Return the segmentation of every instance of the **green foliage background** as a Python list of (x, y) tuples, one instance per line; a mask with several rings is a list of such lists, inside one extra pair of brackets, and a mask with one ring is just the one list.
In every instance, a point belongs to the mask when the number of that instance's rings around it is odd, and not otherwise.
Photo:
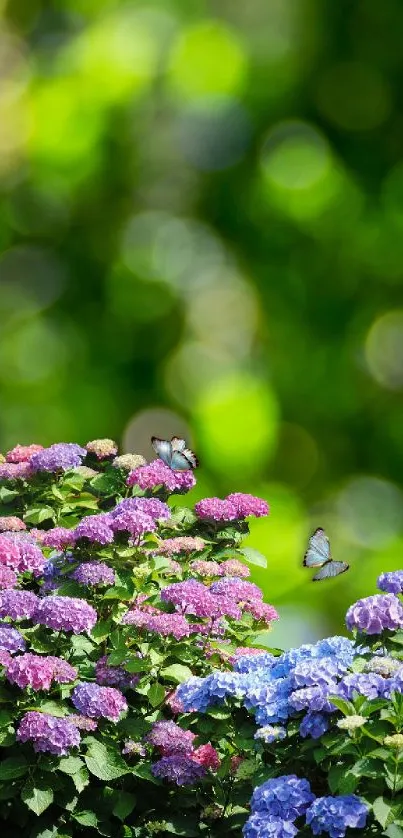
[[(329, 0), (158, 0), (147, 2), (108, 0), (2, 0), (0, 36), (0, 244), (0, 432), (3, 451), (18, 442), (85, 441), (105, 434), (150, 456), (149, 435), (183, 432), (197, 448), (202, 464), (196, 496), (244, 489), (265, 495), (272, 503), (272, 518), (254, 523), (250, 542), (268, 554), (270, 569), (257, 576), (268, 597), (287, 616), (275, 631), (279, 645), (342, 629), (342, 614), (353, 597), (373, 592), (377, 572), (400, 567), (403, 529), (402, 466), (403, 311), (401, 307), (403, 203), (402, 125), (399, 83), (402, 61), (403, 6), (396, 0), (333, 3)], [(313, 585), (300, 565), (307, 535), (317, 525), (327, 526), (336, 558), (351, 560), (351, 571), (333, 583)]]

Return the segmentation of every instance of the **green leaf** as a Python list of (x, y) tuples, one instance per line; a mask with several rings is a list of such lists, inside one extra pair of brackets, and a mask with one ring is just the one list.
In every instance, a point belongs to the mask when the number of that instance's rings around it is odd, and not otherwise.
[(34, 524), (39, 524), (46, 520), (55, 519), (55, 513), (53, 509), (47, 505), (43, 507), (32, 507), (27, 509), (24, 515), (24, 521)]
[(380, 825), (384, 828), (388, 826), (392, 822), (394, 817), (391, 804), (381, 796), (376, 798), (373, 804), (373, 810), (374, 816)]
[(207, 715), (214, 719), (220, 720), (227, 719), (231, 716), (230, 710), (224, 707), (217, 706), (215, 707), (213, 706), (206, 711), (206, 715)]
[(261, 553), (257, 550), (253, 548), (246, 547), (239, 550), (239, 551), (245, 558), (248, 563), (260, 567), (267, 568), (267, 558)]
[(3, 486), (0, 489), (0, 501), (5, 504), (11, 503), (18, 495), (18, 491), (14, 490), (11, 490)]
[(328, 778), (328, 783), (330, 790), (333, 794), (338, 791), (339, 783), (341, 778), (345, 772), (345, 768), (342, 766), (332, 766), (329, 771)]
[(90, 480), (90, 486), (100, 494), (111, 495), (115, 494), (119, 489), (122, 483), (121, 479), (116, 469), (113, 469), (106, 473), (100, 474)]
[(130, 770), (124, 761), (117, 747), (107, 746), (93, 738), (88, 737), (87, 742), (90, 740), (87, 754), (85, 760), (88, 770), (99, 779), (107, 781), (118, 778), (130, 772)]
[(148, 668), (148, 662), (142, 659), (135, 657), (125, 663), (124, 667), (127, 672), (132, 673), (145, 672)]
[(122, 821), (132, 812), (135, 806), (136, 802), (136, 798), (134, 794), (127, 792), (123, 791), (119, 791), (119, 798), (112, 810), (113, 814)]
[(41, 782), (36, 783), (33, 779), (29, 779), (24, 786), (21, 792), (21, 798), (26, 805), (37, 815), (41, 815), (51, 804), (54, 798), (54, 793), (52, 788)]
[(172, 664), (161, 671), (161, 675), (167, 680), (172, 681), (175, 683), (181, 683), (189, 679), (193, 675), (192, 670), (188, 667), (181, 664)]
[(238, 767), (236, 774), (237, 779), (248, 779), (252, 777), (256, 772), (256, 768), (257, 768), (255, 759), (244, 759)]
[(338, 785), (338, 793), (341, 795), (348, 795), (354, 793), (359, 783), (359, 777), (354, 776), (354, 775), (351, 771), (347, 771), (346, 772), (344, 768), (345, 773), (343, 775), (340, 779)]
[(388, 838), (403, 838), (403, 829), (398, 826), (397, 825), (392, 823), (392, 824), (388, 825), (388, 826), (385, 831), (384, 834), (388, 836)]
[(37, 703), (33, 709), (41, 710), (40, 712), (48, 713), (54, 716), (59, 717), (63, 717), (69, 714), (69, 710), (58, 702), (46, 699)]
[(152, 707), (156, 707), (163, 702), (165, 695), (165, 690), (163, 686), (156, 682), (151, 685), (147, 692), (147, 696), (150, 703)]
[(78, 757), (68, 756), (60, 759), (58, 769), (64, 773), (71, 775), (76, 774), (84, 765), (83, 760)]
[(76, 821), (83, 826), (96, 828), (98, 823), (96, 813), (90, 810), (86, 810), (78, 813), (73, 813), (72, 817)]
[(27, 760), (22, 756), (17, 757), (11, 757), (4, 760), (0, 761), (0, 780), (12, 780), (23, 776), (27, 773), (29, 766)]
[(346, 716), (357, 713), (353, 703), (338, 697), (333, 697), (331, 694), (330, 698), (331, 702)]
[(71, 776), (72, 781), (79, 795), (89, 783), (89, 773), (86, 767), (84, 765), (80, 770), (72, 775)]
[(374, 779), (382, 776), (383, 770), (383, 764), (378, 760), (363, 757), (356, 762), (351, 768), (351, 772), (358, 777), (368, 777)]

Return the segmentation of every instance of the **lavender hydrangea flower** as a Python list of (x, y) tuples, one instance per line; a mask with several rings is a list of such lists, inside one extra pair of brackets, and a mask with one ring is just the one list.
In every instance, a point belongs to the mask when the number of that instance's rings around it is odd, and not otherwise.
[(115, 573), (108, 565), (102, 562), (86, 562), (81, 564), (75, 569), (70, 577), (79, 583), (90, 587), (100, 585), (114, 585), (115, 581)]
[(310, 737), (314, 739), (318, 739), (328, 730), (329, 724), (329, 719), (324, 713), (316, 712), (307, 712), (301, 722), (299, 730), (300, 736), (303, 738)]
[(31, 463), (23, 461), (25, 462), (13, 463), (8, 463), (8, 462), (0, 464), (0, 479), (7, 480), (27, 479), (32, 475), (33, 471)]
[(289, 699), (289, 705), (296, 711), (304, 710), (332, 712), (335, 708), (328, 699), (330, 694), (336, 695), (337, 691), (337, 685), (331, 684), (302, 688), (294, 691)]
[(253, 813), (246, 822), (243, 828), (243, 832), (244, 838), (294, 838), (298, 831), (293, 822), (289, 820), (278, 819), (263, 813)]
[(74, 681), (77, 676), (77, 670), (61, 658), (50, 656), (42, 656), (31, 653), (28, 653), (18, 656), (12, 660), (6, 670), (6, 676), (9, 681), (23, 689), (29, 686), (35, 691), (42, 690), (49, 690), (53, 680), (59, 683), (68, 683)]
[(252, 812), (264, 812), (280, 820), (293, 820), (304, 814), (314, 799), (308, 780), (299, 778), (295, 775), (285, 775), (268, 780), (255, 790), (252, 796), (251, 802)]
[(179, 786), (188, 785), (192, 785), (203, 778), (206, 774), (206, 769), (191, 757), (182, 755), (171, 756), (163, 757), (157, 762), (150, 767), (154, 776), (160, 779), (165, 779)]
[(226, 577), (213, 582), (210, 588), (211, 592), (218, 595), (224, 595), (233, 599), (237, 602), (251, 602), (263, 599), (263, 593), (259, 587), (253, 583), (245, 581), (246, 580), (236, 577)]
[(265, 516), (269, 514), (269, 504), (264, 500), (250, 494), (235, 492), (227, 496), (226, 500), (236, 507), (238, 518), (244, 518), (249, 516), (260, 517)]
[(276, 663), (278, 659), (273, 655), (261, 649), (255, 649), (244, 647), (238, 647), (235, 651), (233, 659), (233, 665), (234, 671), (239, 672), (247, 673), (264, 670), (270, 670)]
[(116, 722), (119, 720), (121, 713), (127, 710), (128, 706), (126, 700), (121, 692), (116, 688), (100, 686), (94, 683), (88, 683), (84, 682), (77, 685), (73, 691), (71, 699), (76, 709), (82, 714), (91, 718), (106, 718), (111, 721)]
[(401, 594), (403, 591), (403, 570), (396, 570), (398, 571), (386, 572), (382, 573), (378, 578), (377, 582), (377, 586), (380, 590), (391, 593), (396, 594)]
[(17, 583), (17, 576), (14, 571), (10, 568), (6, 566), (0, 565), (0, 589), (8, 589), (16, 587)]
[(127, 511), (132, 512), (140, 512), (156, 521), (161, 520), (168, 520), (171, 516), (171, 511), (168, 505), (157, 498), (145, 498), (126, 498), (119, 502), (116, 506), (110, 513), (111, 517), (114, 518)]
[(393, 631), (403, 626), (403, 608), (401, 603), (397, 597), (392, 593), (388, 594), (379, 594), (360, 599), (349, 608), (346, 615), (346, 622), (347, 628), (351, 630), (356, 629), (362, 633), (373, 634), (380, 634), (385, 629)]
[(128, 486), (136, 485), (145, 490), (151, 490), (159, 486), (163, 486), (168, 492), (187, 491), (192, 488), (196, 482), (192, 471), (175, 471), (171, 469), (160, 459), (156, 459), (147, 465), (140, 466), (131, 471), (126, 482)]
[(17, 463), (29, 462), (33, 454), (37, 453), (42, 450), (43, 450), (43, 446), (35, 444), (28, 445), (30, 446), (17, 445), (6, 454), (6, 462), (19, 464)]
[(0, 591), (0, 618), (9, 617), (15, 620), (22, 619), (31, 619), (36, 613), (38, 605), (40, 601), (36, 595), (30, 591), (14, 590), (8, 590)]
[(102, 686), (113, 686), (121, 688), (134, 687), (139, 679), (139, 675), (131, 675), (124, 670), (123, 667), (119, 667), (109, 666), (107, 662), (107, 656), (103, 656), (96, 662), (96, 683)]
[(0, 650), (6, 651), (13, 654), (19, 651), (24, 651), (26, 647), (26, 644), (24, 639), (18, 630), (6, 624), (0, 624)]
[(148, 631), (153, 632), (165, 637), (172, 635), (178, 641), (190, 635), (193, 631), (191, 623), (190, 625), (185, 617), (179, 614), (172, 614), (161, 613), (161, 614), (152, 616), (150, 615), (145, 626)]
[(115, 514), (111, 519), (110, 525), (113, 532), (125, 531), (129, 533), (133, 538), (137, 538), (145, 533), (149, 533), (155, 531), (157, 527), (156, 521), (149, 515), (139, 510), (122, 509), (119, 514)]
[(74, 443), (56, 443), (32, 455), (30, 459), (30, 465), (34, 471), (40, 471), (55, 472), (61, 470), (65, 471), (71, 468), (81, 465), (82, 458), (86, 456), (86, 450), (80, 446)]
[(17, 740), (24, 743), (31, 741), (36, 752), (47, 752), (61, 756), (68, 754), (72, 747), (77, 747), (80, 743), (80, 735), (77, 728), (66, 718), (60, 718), (48, 714), (35, 711), (28, 711), (23, 717), (20, 723), (17, 733)]
[(14, 532), (22, 531), (26, 530), (26, 525), (23, 520), (16, 516), (0, 516), (0, 532), (10, 531), (11, 532), (16, 531)]
[(126, 740), (122, 749), (122, 754), (125, 756), (140, 756), (142, 757), (146, 755), (146, 750), (145, 746), (140, 743), (133, 741), (135, 740)]
[(388, 687), (388, 682), (383, 679), (380, 675), (373, 673), (352, 673), (344, 676), (337, 686), (334, 694), (346, 699), (351, 700), (357, 694), (366, 696), (369, 699), (379, 698), (384, 696)]
[(347, 795), (336, 797), (320, 797), (315, 800), (307, 811), (306, 816), (307, 825), (309, 825), (314, 835), (318, 835), (325, 831), (332, 838), (344, 838), (347, 828), (357, 828), (364, 829), (369, 811), (367, 806), (355, 795)]
[(95, 515), (87, 516), (78, 524), (74, 531), (74, 536), (76, 541), (83, 538), (87, 539), (92, 542), (96, 542), (103, 545), (109, 544), (113, 541), (114, 535), (111, 525), (111, 516), (107, 513), (100, 513)]
[(193, 743), (196, 736), (190, 731), (184, 730), (173, 721), (156, 721), (153, 725), (151, 730), (144, 739), (158, 749), (162, 756), (171, 756), (181, 754), (190, 754), (193, 749)]
[(20, 543), (18, 547), (20, 556), (18, 566), (18, 571), (21, 573), (28, 572), (33, 573), (35, 577), (42, 575), (47, 561), (39, 547), (26, 541)]
[(37, 606), (35, 618), (38, 623), (44, 625), (57, 631), (70, 631), (76, 634), (90, 631), (95, 625), (97, 618), (97, 613), (93, 607), (83, 599), (54, 595), (56, 596), (48, 596), (41, 600), (37, 600)]
[(162, 589), (161, 594), (161, 599), (172, 604), (184, 613), (191, 614), (201, 617), (219, 617), (225, 615), (231, 616), (236, 618), (240, 618), (240, 611), (234, 602), (228, 597), (212, 596), (212, 586), (210, 589), (202, 583), (193, 579), (189, 579), (183, 582), (174, 583)]
[(67, 547), (74, 545), (75, 539), (75, 535), (74, 530), (62, 527), (55, 527), (44, 533), (42, 539), (42, 544), (46, 547), (50, 547), (62, 551)]
[(255, 601), (244, 603), (243, 610), (251, 614), (255, 620), (269, 624), (274, 620), (279, 619), (279, 615), (275, 608), (272, 605), (256, 600)]
[(200, 519), (219, 522), (228, 522), (238, 519), (238, 513), (236, 505), (227, 500), (223, 500), (216, 497), (206, 498), (195, 504), (195, 512)]

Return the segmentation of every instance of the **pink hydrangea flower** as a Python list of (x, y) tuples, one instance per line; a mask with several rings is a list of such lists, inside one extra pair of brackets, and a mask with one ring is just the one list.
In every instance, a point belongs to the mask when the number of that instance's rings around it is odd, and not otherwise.
[(195, 486), (196, 482), (192, 471), (174, 471), (167, 466), (162, 460), (157, 459), (146, 465), (137, 467), (129, 475), (126, 482), (128, 486), (136, 485), (145, 490), (151, 490), (159, 486), (165, 487), (169, 492), (182, 491), (187, 491)]
[(8, 462), (0, 464), (0, 479), (7, 480), (11, 480), (24, 479), (28, 478), (33, 474), (33, 470), (29, 462), (9, 463)]
[(10, 568), (4, 565), (0, 565), (0, 589), (8, 589), (13, 588), (17, 586), (17, 576), (14, 571)]
[(9, 681), (23, 689), (29, 686), (35, 691), (42, 690), (49, 690), (53, 681), (60, 683), (68, 683), (74, 681), (77, 676), (77, 670), (61, 658), (50, 656), (43, 656), (30, 653), (26, 653), (13, 658), (7, 667), (6, 676)]
[(221, 762), (217, 752), (213, 746), (210, 743), (202, 745), (193, 751), (191, 758), (207, 769), (217, 771), (221, 764)]
[(6, 460), (8, 463), (12, 463), (16, 464), (29, 461), (33, 454), (43, 450), (43, 446), (35, 444), (28, 445), (30, 446), (17, 445), (6, 454)]
[(70, 546), (73, 546), (75, 542), (75, 535), (74, 530), (63, 527), (55, 527), (41, 534), (41, 542), (44, 546), (53, 548), (61, 551)]
[(200, 576), (207, 578), (211, 578), (222, 575), (222, 565), (214, 561), (196, 560), (190, 564), (191, 570), (196, 573)]
[(227, 496), (227, 500), (231, 502), (235, 507), (239, 518), (242, 518), (250, 516), (259, 517), (265, 516), (269, 514), (269, 505), (265, 500), (250, 494), (236, 492)]
[(166, 756), (177, 754), (188, 754), (192, 752), (193, 748), (193, 742), (195, 738), (195, 734), (190, 731), (184, 730), (173, 721), (158, 721), (153, 724), (151, 731), (146, 735), (145, 740), (158, 749), (161, 755)]
[(178, 536), (179, 537), (170, 538), (160, 541), (157, 548), (153, 548), (151, 551), (163, 555), (171, 556), (182, 552), (186, 554), (197, 551), (201, 551), (205, 548), (205, 544), (204, 540), (198, 537), (194, 537), (186, 536), (182, 537)]
[(251, 613), (253, 617), (257, 620), (269, 623), (280, 618), (275, 608), (269, 604), (256, 600), (255, 601), (244, 604), (244, 611)]
[(220, 499), (216, 497), (206, 498), (195, 504), (195, 512), (199, 518), (219, 522), (228, 522), (239, 518), (236, 506), (229, 501)]
[(23, 520), (16, 516), (0, 516), (0, 532), (11, 531), (17, 532), (18, 531), (26, 530), (26, 525)]
[(225, 561), (221, 563), (221, 567), (222, 575), (228, 576), (232, 576), (241, 577), (245, 578), (250, 576), (250, 569), (244, 564), (236, 559), (231, 559)]

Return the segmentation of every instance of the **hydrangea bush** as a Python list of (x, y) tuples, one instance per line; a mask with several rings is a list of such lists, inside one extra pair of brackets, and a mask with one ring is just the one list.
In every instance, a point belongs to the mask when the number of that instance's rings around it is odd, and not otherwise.
[(353, 604), (346, 617), (352, 637), (334, 637), (284, 653), (264, 646), (268, 628), (278, 615), (250, 578), (249, 563), (265, 564), (264, 556), (242, 545), (250, 517), (269, 514), (266, 501), (243, 493), (200, 500), (192, 510), (180, 505), (180, 497), (196, 484), (193, 472), (174, 472), (158, 459), (148, 463), (138, 454), (119, 455), (115, 442), (106, 439), (76, 444), (15, 446), (0, 462), (0, 816), (4, 838), (71, 838), (93, 834), (131, 838), (165, 835), (262, 838), (267, 836), (324, 835), (341, 838), (346, 834), (401, 836), (403, 775), (403, 610), (400, 599), (403, 572), (381, 574), (378, 594)]

